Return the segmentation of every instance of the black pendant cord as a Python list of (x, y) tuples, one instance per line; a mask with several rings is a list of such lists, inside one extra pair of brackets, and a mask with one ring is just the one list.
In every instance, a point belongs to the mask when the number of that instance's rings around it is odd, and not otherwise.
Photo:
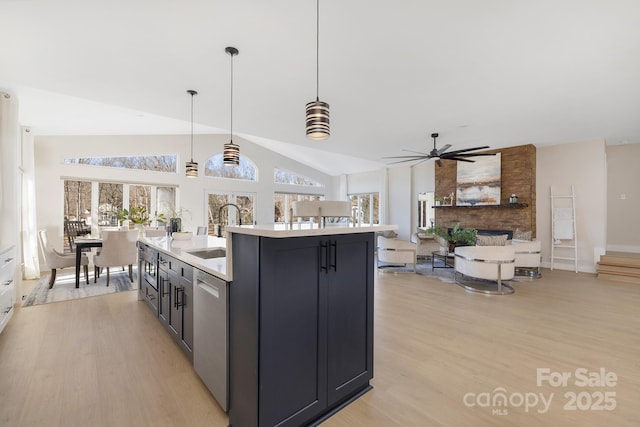
[(231, 73), (230, 104), (230, 142), (233, 143), (233, 139), (232, 141), (233, 135), (233, 58), (234, 54), (232, 53), (230, 54), (231, 58)]
[(194, 95), (196, 93), (192, 92), (191, 93), (191, 162), (193, 162), (193, 123), (194, 119), (193, 115)]
[(316, 68), (317, 80), (317, 92), (316, 101), (319, 101), (319, 0), (317, 0), (316, 26)]

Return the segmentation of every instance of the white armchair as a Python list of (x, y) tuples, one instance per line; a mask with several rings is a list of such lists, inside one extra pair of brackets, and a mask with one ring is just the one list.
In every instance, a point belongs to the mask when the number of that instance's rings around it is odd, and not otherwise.
[(541, 241), (537, 240), (526, 241), (513, 239), (512, 244), (515, 250), (515, 274), (519, 277), (525, 276), (523, 277), (537, 278), (541, 277)]
[[(505, 246), (463, 246), (455, 248), (455, 271), (472, 279), (470, 282), (465, 282), (463, 285), (467, 290), (491, 294), (504, 294), (513, 293), (513, 287), (502, 283), (503, 280), (509, 280), (513, 279), (515, 270), (514, 266), (515, 258), (515, 250), (513, 245), (507, 245)], [(496, 282), (497, 286), (495, 290), (490, 286), (486, 286), (482, 283), (473, 283), (473, 278), (488, 281)]]
[(382, 262), (390, 264), (413, 264), (413, 269), (416, 273), (417, 253), (416, 243), (406, 241), (395, 238), (389, 238), (382, 236), (378, 236), (377, 241), (377, 252), (378, 266), (380, 267), (379, 263)]
[[(76, 263), (76, 253), (66, 254), (60, 253), (52, 247), (48, 239), (47, 230), (39, 230), (38, 233), (42, 254), (47, 268), (51, 269), (51, 276), (49, 282), (49, 288), (52, 288), (55, 282), (57, 269), (60, 269), (68, 267), (75, 267)], [(85, 280), (88, 285), (88, 259), (86, 255), (82, 253), (81, 264), (83, 267)]]
[(107, 274), (106, 285), (109, 286), (110, 274), (109, 267), (116, 266), (123, 266), (128, 265), (130, 282), (133, 282), (132, 265), (137, 262), (137, 249), (136, 244), (139, 233), (139, 230), (125, 230), (123, 231), (109, 230), (102, 233), (103, 245), (100, 254), (94, 256), (93, 260), (95, 268), (94, 275), (94, 284), (97, 280), (101, 268), (106, 267)]
[(442, 239), (437, 236), (433, 234), (421, 233), (419, 232), (412, 235), (412, 242), (416, 244), (417, 257), (431, 257), (433, 252), (438, 251), (441, 246), (447, 246), (446, 243), (442, 244)]

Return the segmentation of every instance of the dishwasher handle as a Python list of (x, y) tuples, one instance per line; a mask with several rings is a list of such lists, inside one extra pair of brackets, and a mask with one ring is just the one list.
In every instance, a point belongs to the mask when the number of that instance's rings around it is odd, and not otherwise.
[(219, 288), (216, 286), (200, 280), (198, 280), (197, 285), (199, 288), (208, 293), (216, 298), (220, 298), (219, 292)]

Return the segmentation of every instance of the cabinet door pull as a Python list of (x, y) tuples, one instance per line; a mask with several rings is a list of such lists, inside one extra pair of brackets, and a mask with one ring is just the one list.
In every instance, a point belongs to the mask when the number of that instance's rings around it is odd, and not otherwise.
[(321, 249), (320, 254), (321, 261), (320, 265), (320, 269), (326, 273), (328, 273), (328, 247), (327, 243), (321, 241), (320, 245)]
[[(184, 288), (180, 287), (176, 287), (175, 290), (175, 297), (174, 306), (177, 310), (180, 307), (185, 305), (185, 303), (184, 298), (185, 300)], [(179, 299), (179, 294), (181, 294), (181, 296)]]
[(13, 279), (9, 280), (3, 283), (3, 285), (9, 286), (9, 284), (10, 286), (12, 282), (13, 284)]
[(337, 242), (335, 241), (330, 243), (329, 247), (333, 249), (332, 251), (330, 248), (329, 252), (332, 253), (332, 264), (329, 265), (330, 268), (333, 268), (334, 271), (337, 271)]

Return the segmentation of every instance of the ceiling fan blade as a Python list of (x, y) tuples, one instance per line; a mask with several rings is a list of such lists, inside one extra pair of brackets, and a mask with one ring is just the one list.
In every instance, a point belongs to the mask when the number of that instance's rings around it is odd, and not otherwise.
[(440, 155), (450, 148), (451, 146), (450, 144), (446, 144), (441, 148), (437, 150), (438, 155)]
[(396, 156), (382, 157), (385, 159), (405, 159), (409, 158), (416, 159), (428, 159), (431, 157), (427, 155), (422, 155), (418, 156), (414, 155), (407, 155), (405, 156)]
[(489, 148), (489, 146), (482, 146), (480, 147), (476, 147), (464, 149), (457, 150), (451, 151), (444, 154), (451, 155), (455, 155), (472, 151), (478, 150), (485, 149)]
[(406, 149), (402, 149), (401, 151), (413, 153), (425, 156), (429, 156), (429, 154), (427, 153), (415, 151)]
[[(468, 157), (487, 156), (493, 156), (497, 153), (464, 153), (460, 154), (453, 154), (453, 156), (458, 157)], [(449, 153), (446, 153), (445, 156), (446, 157), (450, 155)]]
[(393, 164), (404, 163), (415, 161), (422, 161), (427, 160), (429, 159), (418, 157), (415, 157), (407, 159), (403, 160), (399, 160), (394, 162), (387, 163), (389, 164)]
[(444, 160), (453, 160), (458, 161), (471, 162), (475, 162), (474, 160), (470, 160), (466, 158), (460, 157), (443, 157)]

